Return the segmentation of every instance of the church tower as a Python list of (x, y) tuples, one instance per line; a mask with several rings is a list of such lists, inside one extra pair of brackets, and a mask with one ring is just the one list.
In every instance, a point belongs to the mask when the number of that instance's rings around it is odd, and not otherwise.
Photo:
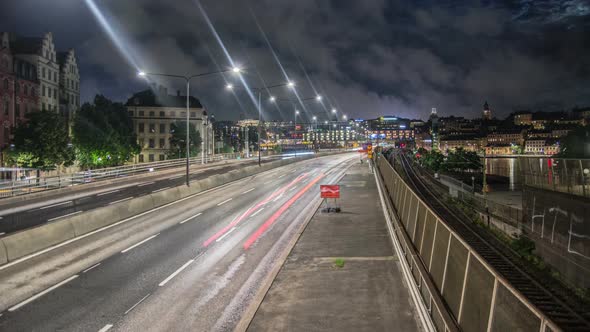
[(485, 120), (491, 120), (492, 118), (491, 110), (490, 109), (487, 100), (484, 104), (483, 109), (482, 119)]

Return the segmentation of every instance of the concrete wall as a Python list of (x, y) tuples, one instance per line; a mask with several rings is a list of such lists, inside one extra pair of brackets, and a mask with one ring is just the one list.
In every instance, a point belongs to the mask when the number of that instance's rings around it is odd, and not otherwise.
[(393, 226), (405, 252), (405, 258), (412, 269), (414, 280), (420, 289), (425, 304), (430, 307), (433, 321), (439, 331), (451, 330), (478, 331), (553, 331), (560, 330), (517, 291), (514, 289), (442, 220), (409, 188), (386, 160), (382, 158), (376, 163), (386, 192), (389, 197), (390, 213), (398, 224)]
[[(7, 263), (93, 231), (125, 219), (203, 191), (265, 171), (299, 161), (313, 158), (317, 155), (308, 155), (300, 157), (278, 160), (258, 166), (251, 166), (192, 182), (190, 187), (182, 186), (172, 188), (108, 206), (60, 219), (54, 222), (6, 236), (0, 239), (0, 265)], [(321, 154), (327, 155), (332, 153)]]
[(563, 193), (524, 186), (523, 191), (524, 233), (535, 242), (535, 253), (542, 257), (545, 261), (559, 272), (568, 283), (580, 288), (590, 288), (590, 201), (586, 198)]

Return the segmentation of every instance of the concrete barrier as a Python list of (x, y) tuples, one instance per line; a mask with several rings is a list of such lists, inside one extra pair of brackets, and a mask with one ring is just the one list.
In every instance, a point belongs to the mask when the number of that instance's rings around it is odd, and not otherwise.
[(25, 231), (16, 233), (2, 238), (2, 241), (5, 247), (8, 261), (12, 261), (19, 258), (43, 249), (71, 239), (75, 237), (74, 229), (70, 222), (64, 218), (63, 220), (58, 221)]
[(7, 263), (57, 244), (85, 234), (125, 219), (203, 191), (275, 168), (315, 157), (316, 156), (305, 156), (300, 158), (285, 159), (266, 163), (261, 166), (250, 166), (228, 172), (224, 174), (216, 175), (197, 181), (191, 182), (190, 188), (183, 185), (118, 203), (63, 218), (57, 221), (0, 238), (0, 265)]

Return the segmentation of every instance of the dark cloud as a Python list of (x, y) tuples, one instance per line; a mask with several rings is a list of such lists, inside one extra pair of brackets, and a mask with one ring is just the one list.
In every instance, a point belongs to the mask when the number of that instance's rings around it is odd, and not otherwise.
[[(424, 118), (434, 106), (443, 114), (460, 114), (470, 117), (479, 116), (484, 99), (489, 101), (497, 115), (503, 116), (518, 108), (554, 109), (590, 104), (590, 7), (587, 1), (522, 0), (518, 1), (372, 1), (260, 0), (256, 1), (202, 0), (202, 4), (232, 58), (239, 63), (248, 65), (247, 81), (254, 86), (285, 81), (284, 76), (269, 47), (271, 45), (287, 74), (297, 82), (300, 96), (311, 96), (318, 92), (327, 96), (324, 107), (306, 103), (307, 112), (327, 116), (326, 109), (336, 107), (350, 116), (367, 118), (385, 114)], [(59, 47), (75, 47), (82, 70), (82, 98), (89, 101), (96, 92), (118, 99), (125, 99), (133, 92), (146, 86), (134, 76), (138, 68), (156, 72), (191, 73), (227, 68), (229, 61), (201, 15), (196, 0), (165, 2), (157, 0), (122, 1), (118, 0), (95, 1), (115, 32), (122, 49), (118, 49), (100, 26), (83, 1), (57, 0), (24, 0), (0, 6), (0, 30), (16, 31), (26, 35), (39, 35), (45, 31), (53, 31)], [(230, 74), (196, 81), (192, 90), (218, 118), (237, 118), (240, 113), (256, 116), (255, 106), (243, 93), (231, 94), (222, 89), (227, 81), (235, 81)], [(280, 108), (268, 106), (264, 109), (269, 117), (291, 119), (293, 106), (283, 103)], [(174, 90), (182, 88), (180, 81), (157, 80)], [(288, 91), (276, 90), (276, 94), (292, 97)], [(267, 39), (260, 33), (257, 23), (264, 32)]]

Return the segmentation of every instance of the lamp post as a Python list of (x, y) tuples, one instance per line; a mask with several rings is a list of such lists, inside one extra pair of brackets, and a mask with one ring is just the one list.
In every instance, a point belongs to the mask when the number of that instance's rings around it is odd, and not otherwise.
[[(291, 81), (290, 82), (273, 85), (266, 86), (262, 87), (250, 88), (250, 91), (256, 91), (258, 95), (258, 103), (257, 105), (259, 116), (257, 128), (258, 144), (258, 165), (261, 166), (261, 130), (262, 114), (261, 109), (262, 111), (261, 105), (262, 91), (267, 90), (274, 88), (286, 86), (293, 88), (295, 87), (295, 83)], [(234, 90), (235, 87), (231, 84), (226, 85), (226, 90)], [(276, 100), (275, 96), (270, 96), (269, 100), (272, 102)]]
[(227, 70), (208, 72), (196, 74), (188, 76), (158, 73), (150, 73), (142, 71), (138, 72), (138, 76), (144, 77), (151, 76), (159, 76), (184, 79), (186, 83), (186, 149), (186, 185), (189, 186), (190, 184), (189, 170), (190, 164), (190, 122), (190, 81), (194, 78), (202, 77), (217, 74), (228, 72), (232, 72), (238, 74), (242, 71), (239, 67), (234, 67)]

